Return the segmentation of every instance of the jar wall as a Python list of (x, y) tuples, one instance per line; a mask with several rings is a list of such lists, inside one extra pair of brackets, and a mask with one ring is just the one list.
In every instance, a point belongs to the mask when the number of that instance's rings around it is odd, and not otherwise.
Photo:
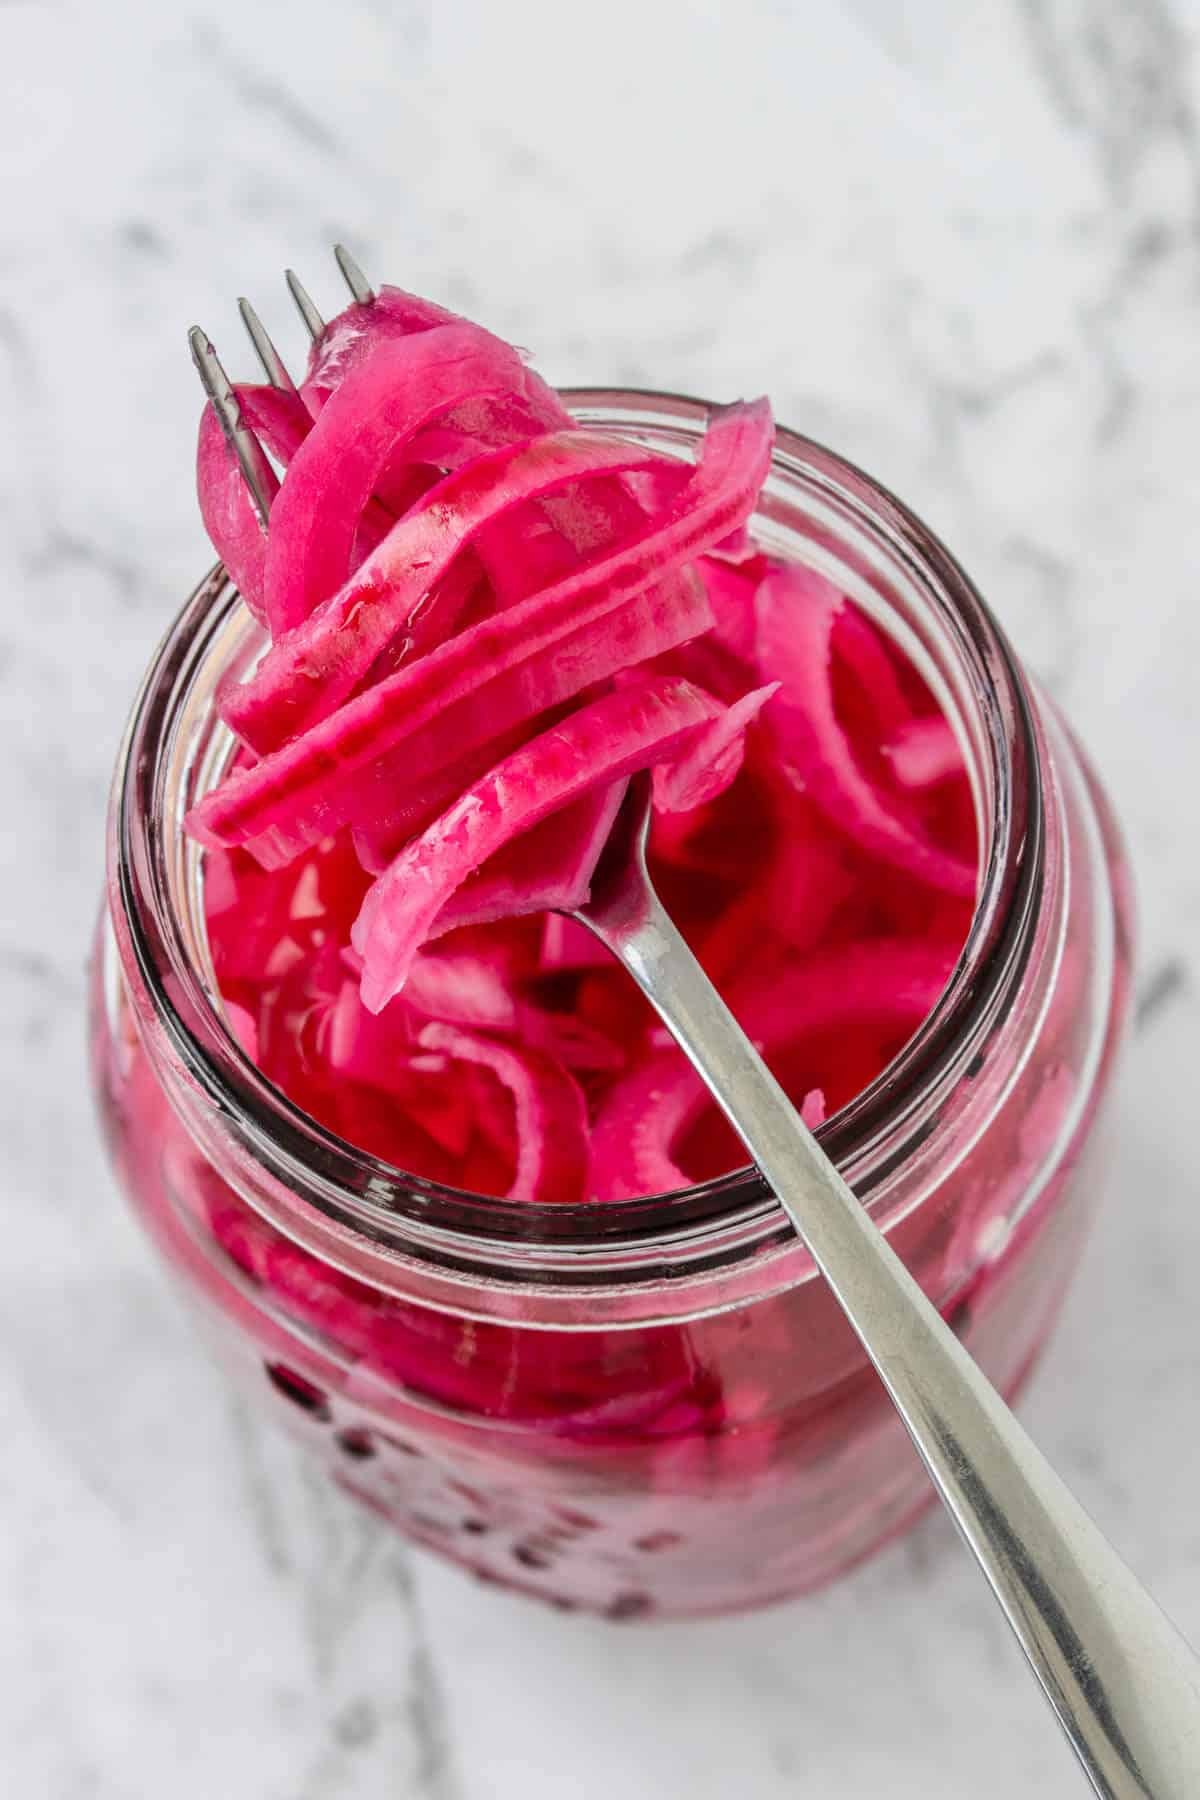
[[(229, 756), (213, 704), (220, 681), (248, 668), (262, 641), (219, 572), (201, 585), (158, 653), (132, 723), (114, 798), (108, 903), (94, 957), (92, 1040), (95, 1083), (116, 1168), (152, 1242), (220, 1355), (259, 1403), (304, 1440), (342, 1486), (406, 1533), (495, 1582), (616, 1618), (714, 1614), (806, 1592), (866, 1555), (916, 1516), (929, 1497), (927, 1480), (853, 1334), (806, 1255), (748, 1181), (705, 1196), (699, 1214), (658, 1205), (617, 1244), (582, 1217), (565, 1247), (535, 1248), (481, 1200), (463, 1226), (461, 1197), (437, 1197), (299, 1123), (244, 1063), (216, 1015), (196, 852), (180, 822)], [(870, 1093), (833, 1120), (824, 1138), (909, 1267), (1003, 1394), (1015, 1396), (1044, 1346), (1101, 1187), (1097, 1126), (1128, 1006), (1130, 909), (1120, 838), (1098, 786), (1055, 711), (1028, 686), (962, 571), (904, 506), (823, 448), (783, 432), (753, 527), (767, 549), (817, 566), (897, 639), (956, 724), (975, 788), (988, 865), (971, 940), (944, 1006)], [(708, 413), (700, 401), (602, 393), (573, 396), (576, 417), (669, 452), (693, 456)]]
[[(180, 1114), (163, 1083), (163, 1059), (109, 925), (101, 922), (92, 993), (95, 1080), (113, 1156), (132, 1203), (218, 1352), (257, 1401), (304, 1440), (341, 1486), (408, 1535), (497, 1583), (616, 1618), (710, 1614), (768, 1603), (814, 1588), (869, 1553), (915, 1517), (928, 1497), (927, 1482), (895, 1416), (830, 1295), (795, 1251), (764, 1250), (725, 1311), (716, 1280), (664, 1281), (658, 1298), (665, 1323), (617, 1324), (603, 1305), (580, 1301), (569, 1329), (555, 1325), (531, 1289), (508, 1322), (421, 1304), (368, 1277), (369, 1257), (351, 1279), (277, 1231), (217, 1173), (220, 1112)], [(1116, 829), (1062, 726), (1042, 708), (1049, 855), (1037, 931), (1018, 995), (980, 1063), (956, 1089), (894, 1186), (892, 1242), (1002, 1393), (1014, 1396), (1040, 1354), (1070, 1276), (1099, 1187), (1096, 1125), (1127, 1003), (1129, 917)]]

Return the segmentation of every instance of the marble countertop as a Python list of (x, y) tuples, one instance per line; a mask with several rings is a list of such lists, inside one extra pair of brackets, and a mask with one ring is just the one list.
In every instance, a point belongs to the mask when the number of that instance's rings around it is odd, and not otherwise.
[(901, 491), (954, 546), (1093, 748), (1132, 840), (1144, 921), (1138, 1028), (1124, 1072), (1110, 1193), (1057, 1337), (1025, 1407), (1035, 1435), (1168, 1608), (1199, 1637), (1200, 1138), (1195, 1127), (1200, 901), (1195, 795), (1200, 647), (1200, 0), (816, 0), (805, 6), (616, 0), (595, 8), (480, 0), (197, 0), (185, 9), (150, 0), (11, 0), (0, 8), (0, 521), (0, 745), (8, 851), (0, 939), (0, 1110), (6, 1249), (0, 1317), (0, 1758), (11, 1793), (47, 1799), (478, 1800), (869, 1796), (953, 1800), (1081, 1792), (1081, 1782), (983, 1589), (939, 1516), (838, 1588), (786, 1610), (717, 1625), (625, 1631), (546, 1615), (482, 1590), (386, 1537), (239, 1409), (201, 1355), (106, 1173), (84, 1085), (81, 1012), (84, 958), (98, 890), (106, 781), (123, 717), (149, 649), (208, 558), (191, 496), (195, 387), (183, 330), (199, 319), (240, 367), (234, 296), (245, 291), (291, 343), (280, 269), (293, 263), (329, 306), (338, 294), (327, 245), (343, 235), (372, 270), (482, 316), (562, 380), (660, 385), (720, 396), (769, 389), (781, 419), (832, 443)]

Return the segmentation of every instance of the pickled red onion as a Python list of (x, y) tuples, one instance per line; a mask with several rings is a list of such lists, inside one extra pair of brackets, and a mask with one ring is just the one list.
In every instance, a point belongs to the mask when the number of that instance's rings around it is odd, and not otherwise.
[[(471, 874), (517, 836), (598, 785), (611, 783), (671, 756), (722, 711), (719, 704), (701, 690), (678, 678), (649, 677), (581, 708), (556, 727), (519, 748), (466, 791), (447, 812), (407, 847), (368, 893), (350, 938), (363, 960), (363, 996), (368, 1007), (377, 1011), (403, 987), (413, 957), (447, 903)], [(523, 906), (522, 896), (514, 895), (514, 910)]]

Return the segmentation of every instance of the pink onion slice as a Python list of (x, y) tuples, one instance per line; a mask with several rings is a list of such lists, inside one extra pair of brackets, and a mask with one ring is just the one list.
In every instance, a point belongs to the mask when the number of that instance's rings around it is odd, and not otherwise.
[[(760, 862), (739, 870), (740, 889), (702, 936), (698, 953), (708, 974), (720, 986), (764, 957), (778, 951), (799, 956), (810, 950), (839, 925), (839, 916), (853, 905), (860, 881), (849, 867), (847, 849), (830, 831), (806, 829), (803, 812), (796, 819), (771, 822), (765, 854)], [(852, 929), (858, 922), (852, 913), (847, 923)]]
[(834, 661), (849, 671), (866, 701), (872, 728), (872, 741), (877, 742), (902, 729), (913, 718), (913, 707), (901, 684), (895, 665), (879, 629), (856, 607), (843, 599), (832, 628), (832, 653)]
[[(545, 725), (545, 714), (612, 675), (704, 630), (710, 617), (700, 583), (688, 581), (682, 586), (682, 605), (668, 597), (667, 583), (658, 583), (626, 601), (612, 614), (595, 617), (549, 644), (531, 643), (532, 634), (512, 646), (509, 665), (498, 655), (466, 672), (459, 696), (435, 694), (406, 714), (400, 708), (413, 691), (397, 677), (383, 683), (306, 736), (259, 765), (233, 774), (189, 816), (189, 828), (200, 841), (220, 843), (229, 828), (228, 801), (236, 803), (232, 833), (266, 869), (285, 865), (309, 845), (351, 824), (362, 853), (375, 857), (389, 842), (397, 846), (439, 813), (470, 778)], [(251, 794), (252, 810), (246, 811), (243, 779), (265, 770), (268, 778)], [(399, 674), (415, 675), (437, 659), (433, 655)]]
[(618, 781), (562, 807), (505, 845), (457, 889), (435, 920), (429, 936), (437, 938), (454, 929), (529, 912), (570, 909), (584, 904), (590, 896), (591, 879), (627, 787), (625, 781)]
[(708, 1100), (708, 1093), (681, 1051), (672, 1047), (636, 1066), (609, 1091), (593, 1126), (591, 1140), (591, 1171), (589, 1199), (603, 1202), (673, 1192), (691, 1185), (689, 1176), (671, 1159), (670, 1148), (696, 1118)]
[[(287, 469), (312, 427), (313, 419), (300, 396), (263, 385), (237, 387), (237, 392), (244, 416), (275, 459)], [(356, 533), (354, 560), (359, 561), (381, 540), (394, 522), (393, 493), (381, 490), (365, 503)], [(406, 505), (437, 478), (437, 470), (425, 471), (425, 481), (413, 484), (412, 471), (405, 467), (413, 490)]]
[(944, 716), (939, 714), (911, 719), (901, 726), (883, 746), (883, 752), (891, 762), (897, 778), (904, 786), (918, 790), (933, 787), (950, 778), (961, 774), (963, 765), (962, 753), (952, 728)]
[(370, 305), (352, 304), (331, 320), (310, 348), (304, 387), (326, 393), (336, 388), (362, 359), (372, 354), (381, 344), (440, 326), (463, 323), (461, 316), (433, 302), (391, 286), (381, 286)]
[[(538, 689), (538, 706), (526, 706), (526, 715), (551, 705), (608, 674), (694, 636), (711, 624), (711, 613), (697, 583), (680, 583), (679, 594), (692, 597), (692, 614), (672, 608), (670, 617), (653, 621), (661, 642), (651, 647), (647, 603), (629, 608), (666, 569), (683, 563), (752, 508), (768, 464), (773, 436), (769, 407), (763, 402), (721, 409), (710, 425), (699, 465), (677, 510), (631, 545), (620, 547), (597, 564), (467, 630), (408, 666), (257, 766), (233, 773), (189, 815), (189, 828), (205, 843), (255, 843), (255, 855), (280, 863), (348, 821), (363, 773), (437, 717), (445, 726), (459, 701), (470, 700), (470, 713), (453, 719), (460, 755), (516, 723), (515, 717), (497, 718), (493, 702), (500, 679)], [(619, 641), (623, 622), (641, 635), (636, 646)], [(427, 752), (424, 774), (437, 760)], [(549, 653), (551, 668), (538, 665)]]
[(736, 567), (710, 554), (699, 560), (699, 567), (713, 608), (715, 623), (712, 636), (714, 642), (749, 666), (754, 664), (756, 649), (755, 593), (758, 571)]
[[(580, 477), (623, 469), (646, 459), (646, 453), (611, 440), (574, 430), (507, 447), (476, 460), (436, 484), (405, 519), (399, 521), (349, 580), (300, 624), (277, 639), (250, 681), (225, 692), (222, 715), (243, 741), (264, 755), (333, 713), (375, 661), (399, 635), (411, 641), (410, 655), (418, 655), (443, 634), (443, 622), (429, 601), (441, 580), (481, 527), (523, 501)], [(291, 538), (282, 532), (271, 540), (286, 549)]]
[[(314, 417), (319, 414), (331, 394), (363, 360), (370, 358), (385, 344), (444, 326), (470, 325), (481, 339), (487, 339), (509, 353), (514, 347), (442, 306), (391, 286), (383, 286), (369, 305), (351, 305), (329, 323), (310, 349), (308, 370), (300, 394)], [(522, 391), (547, 428), (558, 429), (571, 423), (570, 417), (555, 390), (531, 369), (526, 366)]]
[[(447, 308), (393, 286), (384, 285), (369, 305), (351, 305), (329, 322), (311, 347), (302, 392), (315, 388), (323, 397), (336, 388), (357, 364), (384, 343), (446, 325), (472, 324), (473, 330), (510, 350), (514, 347)], [(564, 424), (570, 419), (555, 390), (528, 368), (529, 391), (537, 394), (539, 403), (556, 409), (556, 424)], [(524, 361), (526, 352), (516, 350)]]
[[(210, 403), (202, 413), (197, 449), (197, 490), (202, 518), (213, 546), (253, 615), (264, 623), (267, 541), (247, 494), (243, 478)], [(280, 463), (287, 465), (306, 436), (310, 421), (299, 396), (280, 392), (264, 385), (239, 385), (235, 391), (245, 420)]]
[(352, 691), (352, 697), (364, 692), (396, 673), (401, 666), (419, 654), (435, 630), (445, 639), (495, 611), (495, 596), (475, 554), (468, 548), (452, 563), (446, 573), (432, 588), (422, 605), (416, 627), (411, 635), (393, 640), (374, 660)]
[(867, 1019), (916, 1026), (929, 1014), (949, 980), (957, 960), (958, 946), (901, 939), (865, 938), (859, 942), (817, 950), (806, 957), (749, 970), (730, 983), (727, 1000), (748, 1034), (769, 1048), (825, 1028), (832, 1023), (846, 1024)]
[(815, 1131), (826, 1119), (827, 1111), (824, 1093), (820, 1088), (814, 1088), (805, 1095), (800, 1108), (802, 1120), (810, 1131)]
[(581, 557), (566, 535), (551, 520), (544, 504), (516, 507), (480, 529), (477, 539), (477, 555), (488, 573), (498, 605), (501, 609), (563, 579), (579, 566)]
[[(419, 952), (412, 961), (405, 997), (408, 1003), (429, 1018), (457, 1025), (505, 1033), (514, 1031), (517, 1023), (517, 1003), (507, 971), (477, 949), (465, 952), (449, 950)], [(387, 1018), (390, 1008), (380, 1016)]]
[[(532, 723), (527, 721), (457, 758), (428, 767), (416, 784), (409, 783), (404, 747), (381, 760), (348, 803), (344, 821), (349, 824), (356, 855), (363, 869), (373, 875), (382, 874), (407, 842), (439, 817), (464, 790), (504, 757), (563, 712), (561, 708)], [(255, 843), (255, 852), (270, 862), (286, 862), (293, 852), (285, 839), (276, 855), (269, 855), (262, 842)], [(280, 843), (281, 834), (271, 834), (271, 849)]]
[(756, 599), (760, 666), (780, 678), (782, 685), (766, 723), (784, 779), (810, 795), (836, 826), (871, 853), (946, 892), (967, 897), (975, 892), (977, 877), (975, 867), (931, 841), (916, 815), (865, 777), (835, 710), (831, 680), (832, 635), (845, 601), (839, 591), (810, 570), (776, 565), (760, 584)]
[(504, 1198), (538, 1203), (573, 1203), (583, 1197), (587, 1174), (587, 1113), (583, 1094), (570, 1073), (543, 1052), (514, 1046), (435, 1021), (420, 1031), (421, 1046), (455, 1060), (488, 1069), (511, 1095), (515, 1113), (516, 1163), (514, 1178)]
[(197, 448), (196, 471), (198, 501), (205, 529), (216, 552), (253, 616), (261, 623), (265, 622), (265, 569), (267, 540), (249, 497), (237, 460), (227, 443), (211, 403), (202, 412)]
[(780, 684), (775, 682), (753, 690), (731, 705), (703, 731), (677, 762), (662, 765), (654, 770), (653, 785), (655, 805), (665, 812), (688, 812), (711, 801), (728, 788), (739, 774), (744, 760), (746, 728), (778, 690)]
[(621, 689), (580, 709), (558, 726), (515, 751), (468, 791), (420, 837), (412, 841), (369, 891), (350, 937), (364, 962), (363, 998), (369, 1008), (379, 1011), (403, 986), (414, 954), (428, 936), (436, 918), (468, 876), (517, 836), (599, 784), (613, 782), (672, 755), (719, 712), (719, 702), (679, 678), (659, 677)]
[(420, 1021), (413, 1020), (402, 1007), (390, 1008), (384, 1015), (371, 1014), (362, 1004), (358, 981), (343, 965), (342, 978), (326, 1022), (325, 1052), (329, 1067), (340, 1078), (365, 1082), (399, 1095), (405, 1063), (411, 1058)]
[[(915, 1030), (934, 1005), (952, 970), (956, 955), (954, 949), (902, 941), (869, 940), (839, 950), (819, 952), (802, 962), (772, 964), (731, 985), (727, 1000), (741, 1024), (769, 1061), (810, 1034), (851, 1026), (866, 1019)], [(631, 1071), (607, 1094), (593, 1126), (591, 1197), (603, 1201), (674, 1191), (692, 1180), (673, 1159), (672, 1149), (713, 1102), (679, 1049), (665, 1048)], [(824, 1121), (824, 1092), (818, 1087), (807, 1092), (800, 1112), (810, 1128)]]
[(267, 609), (272, 632), (278, 634), (296, 625), (347, 580), (358, 521), (384, 470), (422, 427), (467, 398), (505, 391), (520, 383), (524, 370), (517, 355), (466, 324), (439, 327), (414, 337), (383, 344), (342, 381), (293, 455), (274, 516), (267, 562)]
[[(210, 406), (202, 419), (197, 458), (197, 482), (201, 511), (209, 536), (236, 585), (260, 623), (267, 623), (265, 600), (267, 544), (245, 491), (243, 480)], [(312, 427), (311, 417), (299, 396), (260, 385), (240, 385), (235, 389), (245, 419), (277, 462), (288, 468)], [(366, 501), (356, 527), (354, 561), (372, 550), (396, 521), (394, 515), (374, 495)], [(436, 470), (414, 491), (413, 498), (436, 478)]]
[[(421, 951), (413, 959), (403, 998), (408, 1011), (445, 1023), (509, 1036), (547, 1053), (571, 1070), (610, 1072), (621, 1069), (626, 1059), (622, 1050), (605, 1035), (568, 1013), (556, 1013), (531, 1001), (500, 958), (488, 954), (478, 941), (466, 950), (451, 944)], [(384, 1021), (401, 1008), (392, 1005), (378, 1015), (363, 1015)]]
[(255, 432), (273, 457), (287, 468), (310, 431), (313, 421), (298, 394), (275, 389), (264, 384), (239, 384), (236, 389), (244, 420)]
[[(640, 1065), (609, 1091), (592, 1132), (590, 1199), (601, 1203), (677, 1192), (693, 1184), (693, 1178), (674, 1161), (670, 1151), (708, 1107), (715, 1104), (704, 1084), (679, 1049), (673, 1046)], [(800, 1109), (802, 1121), (812, 1130), (825, 1121), (825, 1095), (816, 1087), (804, 1096)]]
[[(458, 405), (417, 433), (398, 456), (396, 467), (413, 458), (437, 465), (445, 473), (460, 468), (473, 458), (515, 442), (532, 439), (544, 432), (571, 428), (573, 422), (550, 391), (535, 383), (530, 371), (522, 365), (517, 386), (503, 394)], [(543, 396), (550, 392), (550, 402)]]

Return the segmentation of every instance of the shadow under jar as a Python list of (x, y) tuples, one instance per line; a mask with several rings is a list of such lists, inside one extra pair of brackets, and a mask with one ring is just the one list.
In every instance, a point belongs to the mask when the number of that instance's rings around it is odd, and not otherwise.
[[(183, 834), (183, 814), (218, 778), (233, 748), (213, 706), (218, 682), (259, 655), (263, 638), (218, 568), (193, 594), (152, 662), (120, 754), (110, 820), (107, 908), (96, 939), (91, 1026), (95, 1085), (114, 1161), (140, 1219), (224, 1358), (259, 1401), (305, 1440), (340, 1485), (408, 1535), (497, 1583), (615, 1618), (714, 1614), (776, 1601), (826, 1582), (912, 1522), (928, 1498), (927, 1480), (850, 1327), (752, 1170), (651, 1200), (541, 1207), (462, 1194), (406, 1175), (345, 1144), (300, 1112), (244, 1057), (222, 1013), (204, 933), (203, 852)], [(861, 473), (813, 442), (783, 431), (752, 530), (763, 547), (827, 574), (908, 654), (958, 731), (973, 787), (981, 848), (979, 898), (971, 934), (949, 986), (921, 1030), (869, 1088), (822, 1127), (818, 1135), (924, 1287), (1004, 1395), (1017, 1393), (1047, 1339), (1095, 1200), (1096, 1122), (1128, 1006), (1130, 908), (1120, 842), (1105, 801), (1065, 726), (1024, 673), (965, 575), (915, 516)], [(690, 459), (703, 432), (705, 404), (666, 395), (576, 390), (568, 403), (587, 424)], [(240, 1231), (255, 1236), (254, 1261), (234, 1254)]]

